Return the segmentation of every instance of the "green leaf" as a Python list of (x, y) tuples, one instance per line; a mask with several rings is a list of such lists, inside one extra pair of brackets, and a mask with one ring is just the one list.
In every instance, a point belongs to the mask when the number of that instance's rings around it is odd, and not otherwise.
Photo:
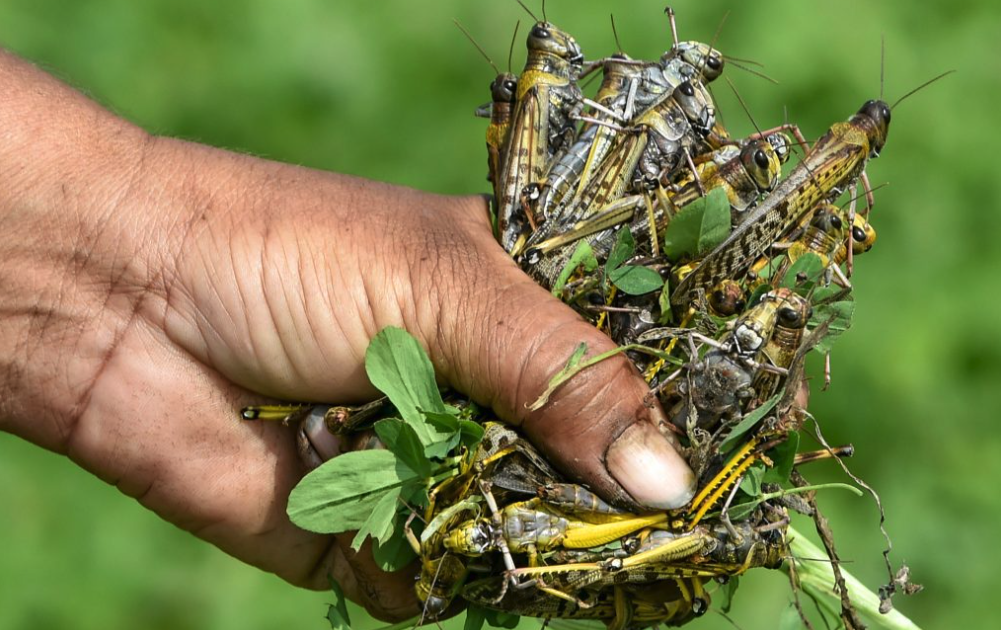
[(855, 306), (854, 300), (845, 300), (817, 306), (809, 323), (811, 329), (826, 321), (831, 320), (827, 332), (813, 349), (822, 354), (828, 353), (838, 337), (850, 328), (854, 314)]
[(458, 417), (449, 412), (444, 413), (424, 412), (423, 415), (428, 422), (438, 433), (440, 440), (426, 447), (425, 452), (428, 457), (445, 458), (460, 442), (460, 427)]
[(478, 423), (468, 420), (460, 420), (460, 441), (466, 448), (471, 449), (475, 448), (481, 441), (484, 435), (484, 427)]
[(724, 240), (729, 234), (731, 221), (729, 204), (725, 191), (721, 188), (714, 188), (707, 196), (699, 198), (685, 206), (672, 219), (665, 231), (664, 240), (664, 254), (673, 261), (681, 258), (707, 252)]
[(729, 236), (731, 229), (731, 213), (729, 201), (725, 191), (721, 186), (709, 191), (706, 197), (706, 203), (697, 244), (697, 254), (703, 254), (709, 252), (722, 242)]
[(382, 495), (370, 512), (368, 517), (356, 534), (351, 544), (352, 549), (358, 551), (366, 538), (370, 536), (375, 540), (380, 542), (386, 540), (392, 535), (396, 518), (400, 488), (395, 488)]
[(431, 476), (431, 463), (425, 454), (425, 449), (412, 426), (397, 418), (389, 418), (375, 422), (374, 429), (377, 435), (387, 448), (392, 452), (407, 466), (421, 477), (425, 478)]
[(757, 304), (762, 296), (774, 288), (768, 283), (762, 283), (753, 290), (746, 303), (748, 305), (752, 306)]
[(673, 313), (672, 306), (670, 302), (670, 285), (666, 278), (658, 300), (658, 305), (660, 309), (660, 315), (657, 322), (662, 325), (666, 325), (671, 323), (673, 319)]
[(800, 439), (798, 432), (792, 431), (788, 435), (788, 439), (776, 446), (767, 453), (772, 460), (774, 465), (765, 472), (762, 482), (769, 483), (785, 484), (788, 480), (792, 470), (799, 445)]
[(510, 629), (516, 628), (520, 620), (519, 616), (511, 613), (490, 609), (483, 609), (485, 614), (485, 618), (488, 624), (493, 627), (500, 627)]
[[(783, 252), (772, 257), (769, 262), (761, 269), (757, 273), (758, 277), (763, 280), (768, 280), (781, 266), (786, 257)], [(770, 290), (770, 286), (766, 287)]]
[(777, 626), (777, 630), (802, 630), (806, 627), (803, 622), (795, 605), (791, 602), (788, 607), (783, 611), (779, 618)]
[(329, 583), (334, 597), (334, 602), (328, 606), (327, 618), (331, 626), (332, 630), (351, 630), (351, 625), (346, 603), (346, 599), (339, 585), (328, 576)]
[(486, 619), (485, 609), (475, 605), (469, 605), (466, 610), (466, 618), (464, 623), (463, 630), (481, 630)]
[(416, 432), (423, 446), (442, 441), (442, 435), (427, 423), (420, 411), (444, 413), (445, 408), (435, 380), (433, 367), (426, 353), (414, 337), (400, 328), (386, 327), (373, 338), (366, 352), (365, 362), (366, 372), (373, 385), (388, 396), (403, 418)]
[(731, 609), (734, 595), (740, 583), (739, 576), (732, 576), (717, 592), (719, 599), (721, 612), (728, 614)]
[(577, 268), (583, 265), (585, 272), (589, 273), (594, 271), (598, 266), (598, 262), (590, 245), (586, 241), (580, 240), (569, 260), (560, 273), (551, 291), (554, 296), (560, 297), (565, 286), (569, 278)]
[(610, 273), (631, 257), (635, 251), (635, 241), (630, 229), (626, 226), (618, 232), (616, 243), (608, 257), (605, 266), (606, 273)]
[(665, 284), (657, 272), (646, 267), (640, 266), (627, 265), (615, 269), (609, 273), (609, 280), (623, 292), (630, 295), (642, 295), (659, 289)]
[(392, 572), (397, 571), (407, 566), (416, 559), (416, 555), (407, 540), (402, 527), (397, 523), (393, 534), (387, 541), (375, 543), (372, 548), (372, 555), (376, 563), (383, 571)]
[(384, 495), (402, 487), (407, 483), (422, 480), (420, 476), (402, 463), (395, 454), (387, 450), (367, 450), (346, 453), (328, 461), (304, 477), (289, 495), (287, 511), (289, 517), (299, 528), (318, 533), (335, 533), (356, 530), (364, 525), (370, 514)]
[(719, 446), (719, 452), (724, 453), (728, 451), (732, 446), (735, 446), (738, 438), (750, 430), (760, 421), (764, 418), (767, 414), (778, 402), (783, 392), (780, 391), (748, 414), (732, 429), (730, 433)]
[[(790, 266), (781, 279), (780, 286), (792, 289), (799, 289), (807, 292), (820, 278), (824, 273), (826, 269), (822, 259), (816, 254), (812, 252), (807, 252), (801, 256)], [(802, 274), (803, 282), (798, 279)]]
[(740, 485), (740, 489), (746, 494), (752, 497), (758, 497), (761, 493), (761, 488), (762, 480), (765, 474), (765, 466), (762, 464), (756, 464), (749, 467), (742, 478)]

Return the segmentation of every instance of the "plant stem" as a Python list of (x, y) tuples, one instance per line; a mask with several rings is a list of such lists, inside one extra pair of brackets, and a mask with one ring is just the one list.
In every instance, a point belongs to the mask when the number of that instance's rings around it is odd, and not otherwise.
[[(790, 526), (788, 532), (792, 562), (796, 562), (795, 573), (799, 587), (816, 599), (822, 606), (836, 617), (840, 617), (840, 599), (834, 591), (835, 582), (831, 565), (818, 559), (826, 557), (825, 552)], [(859, 612), (875, 627), (890, 630), (921, 630), (918, 626), (907, 617), (895, 609), (884, 615), (879, 612), (880, 599), (875, 593), (870, 590), (842, 566), (841, 568), (852, 602)], [(791, 570), (787, 562), (782, 568), (787, 574)], [(801, 561), (797, 558), (817, 559), (818, 561)]]

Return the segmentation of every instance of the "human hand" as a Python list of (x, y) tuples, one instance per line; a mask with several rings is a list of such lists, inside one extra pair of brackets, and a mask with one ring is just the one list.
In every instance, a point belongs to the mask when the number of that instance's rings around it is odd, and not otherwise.
[(164, 517), (239, 558), (309, 588), (325, 588), (328, 573), (376, 616), (399, 619), (415, 611), (411, 573), (382, 574), (364, 553), (356, 554), (335, 539), (298, 530), (285, 517), (285, 499), (301, 475), (291, 434), (278, 426), (237, 421), (237, 408), (265, 397), (352, 403), (377, 395), (364, 374), (363, 357), (369, 338), (386, 325), (404, 326), (426, 346), (442, 383), (466, 393), (521, 429), (568, 475), (589, 484), (608, 498), (663, 508), (681, 506), (691, 497), (692, 474), (661, 432), (662, 409), (645, 401), (647, 387), (624, 356), (603, 361), (560, 388), (541, 412), (526, 409), (582, 340), (591, 355), (613, 348), (612, 342), (525, 276), (493, 240), (481, 197), (447, 197), (281, 164), (145, 134), (14, 57), (0, 54), (0, 82), (7, 98), (0, 114), (0, 230), (13, 237), (0, 242), (0, 427), (69, 457)]

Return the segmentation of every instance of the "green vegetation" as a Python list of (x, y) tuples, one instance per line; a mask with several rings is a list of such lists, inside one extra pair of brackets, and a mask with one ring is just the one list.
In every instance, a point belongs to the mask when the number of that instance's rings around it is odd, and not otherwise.
[[(763, 128), (794, 120), (811, 139), (879, 93), (880, 36), (886, 36), (886, 97), (889, 102), (941, 71), (956, 67), (956, 73), (895, 109), (885, 152), (868, 169), (877, 197), (872, 219), (880, 238), (854, 278), (856, 306), (852, 329), (839, 338), (832, 360), (834, 382), (829, 392), (820, 392), (821, 365), (817, 364), (811, 411), (823, 422), (828, 442), (856, 444), (853, 470), (883, 494), (896, 561), (906, 560), (925, 591), (896, 605), (922, 627), (994, 627), (1001, 616), (986, 592), (997, 576), (992, 550), (1001, 513), (1001, 434), (995, 426), (1001, 403), (1001, 337), (997, 333), (1001, 221), (996, 162), (988, 152), (1001, 144), (996, 107), (1001, 60), (988, 50), (1001, 30), (1001, 13), (991, 1), (913, 6), (894, 3), (773, 1), (735, 4), (716, 45), (725, 53), (762, 62), (777, 86), (732, 67), (726, 70)], [(513, 1), (258, 2), (173, 0), (83, 2), (8, 0), (0, 5), (0, 44), (18, 52), (150, 130), (268, 157), (447, 193), (485, 192), (484, 121), (471, 116), (476, 106), (487, 101), (493, 73), (450, 22), (457, 17), (502, 67), (515, 20), (527, 18)], [(244, 565), (165, 523), (65, 460), (0, 434), (0, 628), (109, 628), (249, 630), (287, 625), (322, 629), (329, 594), (300, 591)], [(654, 57), (669, 41), (662, 1), (623, 3), (549, 1), (548, 17), (576, 35), (590, 57), (615, 51), (607, 16), (613, 9), (622, 46), (635, 56)], [(820, 497), (850, 570), (870, 587), (885, 582), (877, 510), (870, 500), (832, 491)], [(744, 630), (773, 628), (790, 600), (786, 578), (779, 572), (759, 572), (744, 578), (730, 614)], [(680, 2), (676, 6), (682, 38), (710, 40), (726, 7), (723, 3)], [(726, 124), (738, 136), (754, 130), (727, 87), (714, 89)], [(814, 464), (809, 479), (817, 484), (844, 480), (831, 462)], [(708, 629), (733, 627), (712, 613), (691, 626)], [(362, 613), (352, 608), (353, 625), (364, 630), (381, 624), (358, 623)], [(515, 51), (516, 71), (524, 53)]]

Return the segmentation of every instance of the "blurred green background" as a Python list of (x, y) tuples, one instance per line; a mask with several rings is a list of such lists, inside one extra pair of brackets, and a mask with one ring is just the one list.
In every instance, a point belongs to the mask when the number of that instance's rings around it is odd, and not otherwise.
[[(895, 109), (886, 151), (868, 170), (874, 184), (882, 183), (872, 220), (880, 235), (876, 248), (859, 261), (854, 280), (858, 304), (855, 328), (839, 342), (833, 357), (834, 383), (829, 392), (815, 391), (811, 406), (832, 443), (854, 442), (853, 470), (881, 492), (895, 546), (893, 559), (907, 561), (926, 591), (897, 605), (924, 627), (984, 628), (1001, 626), (1001, 615), (991, 593), (998, 582), (1001, 456), (1001, 338), (998, 324), (1001, 220), (997, 162), (989, 152), (1001, 145), (998, 121), (1001, 13), (994, 1), (920, 4), (861, 1), (812, 3), (795, 0), (734, 3), (677, 1), (681, 37), (710, 41), (726, 9), (732, 10), (716, 44), (724, 53), (761, 61), (778, 86), (732, 68), (727, 69), (761, 126), (795, 120), (811, 139), (879, 93), (880, 36), (885, 36), (887, 101), (948, 68), (959, 71)], [(0, 42), (152, 131), (281, 160), (448, 193), (486, 191), (483, 122), (471, 114), (485, 100), (493, 73), (450, 22), (457, 17), (502, 66), (515, 21), (527, 17), (512, 0), (338, 2), (317, 0), (144, 0), (4, 0), (0, 5)], [(326, 594), (300, 591), (244, 565), (166, 524), (69, 462), (0, 434), (0, 628), (200, 628), (249, 630), (282, 626), (324, 628)], [(575, 35), (590, 58), (615, 51), (607, 14), (614, 9), (623, 47), (635, 57), (655, 57), (669, 44), (662, 0), (625, 3), (551, 0), (549, 18)], [(850, 569), (873, 587), (884, 581), (876, 509), (871, 501), (833, 492), (822, 498)], [(790, 598), (783, 575), (766, 573), (745, 579), (731, 615), (744, 630), (772, 628)], [(754, 131), (728, 89), (715, 89), (726, 124), (738, 136)], [(816, 482), (842, 478), (832, 466), (819, 463), (806, 473)], [(730, 623), (712, 612), (692, 627), (729, 629)], [(514, 68), (523, 60), (523, 36), (519, 36)]]

